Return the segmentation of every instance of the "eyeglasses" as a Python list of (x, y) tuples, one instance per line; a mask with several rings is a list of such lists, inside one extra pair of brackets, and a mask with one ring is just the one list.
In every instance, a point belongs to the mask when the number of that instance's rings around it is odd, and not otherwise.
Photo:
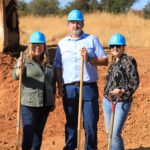
[(110, 49), (113, 49), (114, 47), (119, 48), (122, 46), (120, 45), (110, 45)]
[(31, 47), (36, 48), (37, 46), (41, 48), (42, 46), (43, 48), (43, 44), (39, 43), (35, 43), (31, 45), (33, 46)]

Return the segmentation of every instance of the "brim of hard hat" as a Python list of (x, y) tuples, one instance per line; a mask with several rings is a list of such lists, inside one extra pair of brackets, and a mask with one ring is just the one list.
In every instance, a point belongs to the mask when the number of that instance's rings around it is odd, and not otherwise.
[(85, 20), (81, 20), (73, 19), (69, 20), (67, 19), (68, 22), (75, 21), (80, 21), (81, 22)]
[(126, 44), (118, 43), (117, 44), (113, 43), (114, 44), (109, 44), (109, 46), (113, 45), (126, 46)]
[(42, 42), (38, 41), (40, 42), (30, 42), (30, 44), (45, 44), (47, 42)]

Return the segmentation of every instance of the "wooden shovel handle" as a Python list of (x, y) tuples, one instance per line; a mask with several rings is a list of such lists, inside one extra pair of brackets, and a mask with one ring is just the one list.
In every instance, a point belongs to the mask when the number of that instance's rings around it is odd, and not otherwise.
[(77, 150), (81, 149), (80, 148), (80, 143), (81, 139), (80, 141), (81, 135), (81, 121), (82, 107), (82, 98), (83, 88), (83, 84), (84, 70), (84, 56), (82, 56), (81, 63), (81, 70), (80, 77), (81, 75), (80, 84), (80, 88), (79, 101), (78, 116), (78, 122), (77, 137)]
[(114, 101), (113, 103), (112, 98), (110, 93), (109, 95), (109, 100), (111, 101), (112, 105), (111, 118), (110, 123), (110, 127), (108, 137), (108, 146), (107, 150), (111, 150), (111, 144), (112, 140), (113, 128), (114, 123), (115, 111), (116, 104), (121, 100), (121, 95), (123, 94), (119, 94), (115, 103)]
[[(20, 71), (19, 76), (19, 86), (18, 97), (17, 112), (17, 122), (16, 129), (17, 127), (16, 136), (16, 150), (19, 150), (19, 146), (20, 136), (20, 109), (21, 105), (20, 107), (21, 103), (21, 94), (22, 90), (21, 86), (22, 82), (22, 72), (23, 68), (21, 67), (19, 67)], [(23, 52), (21, 52), (20, 55), (21, 60), (23, 60)]]

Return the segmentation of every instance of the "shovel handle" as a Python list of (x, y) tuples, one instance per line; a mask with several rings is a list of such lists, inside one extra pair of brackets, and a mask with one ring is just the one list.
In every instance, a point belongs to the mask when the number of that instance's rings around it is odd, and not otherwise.
[(78, 116), (78, 121), (77, 136), (77, 149), (75, 150), (79, 150), (80, 148), (81, 134), (81, 119), (82, 105), (82, 98), (83, 88), (83, 84), (84, 70), (84, 56), (82, 56), (81, 61), (81, 72), (80, 77), (81, 75), (80, 84), (80, 88), (79, 101)]
[[(19, 139), (20, 135), (20, 109), (21, 105), (20, 107), (21, 101), (21, 97), (22, 89), (21, 91), (22, 77), (22, 69), (23, 71), (22, 67), (19, 67), (20, 71), (19, 78), (19, 85), (18, 98), (17, 113), (17, 122), (16, 129), (17, 127), (16, 136), (17, 134), (16, 139), (16, 150), (19, 150), (19, 145), (20, 137)], [(21, 60), (23, 60), (23, 52), (21, 52), (20, 55)]]
[(115, 103), (114, 101), (113, 103), (112, 98), (110, 93), (109, 95), (109, 100), (111, 101), (112, 105), (112, 110), (111, 115), (110, 126), (108, 138), (108, 146), (107, 150), (111, 150), (111, 143), (112, 139), (113, 127), (114, 123), (115, 111), (116, 104), (121, 100), (121, 95), (123, 94), (119, 94)]
[(116, 111), (115, 110), (116, 105), (120, 100), (121, 102), (121, 95), (123, 94), (119, 94), (115, 103), (114, 101), (113, 103), (112, 98), (110, 93), (108, 97), (109, 97), (109, 100), (112, 104), (112, 112)]

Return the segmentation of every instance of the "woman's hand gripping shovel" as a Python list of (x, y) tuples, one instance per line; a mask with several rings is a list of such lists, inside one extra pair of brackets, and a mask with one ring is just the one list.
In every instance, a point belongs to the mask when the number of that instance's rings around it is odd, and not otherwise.
[[(80, 150), (80, 146), (81, 136), (81, 122), (82, 108), (82, 98), (83, 88), (83, 84), (84, 70), (84, 64), (85, 56), (81, 55), (82, 59), (81, 57), (81, 67), (80, 78), (81, 76), (80, 81), (80, 86), (79, 101), (78, 116), (78, 121), (77, 136), (77, 146), (76, 150)], [(86, 48), (81, 48), (84, 49)]]
[[(22, 79), (22, 69), (23, 71), (22, 66), (20, 66), (19, 69), (20, 73), (19, 74), (19, 86), (18, 97), (17, 112), (17, 122), (16, 129), (17, 127), (16, 134), (16, 150), (19, 150), (19, 143), (20, 139), (19, 141), (20, 137), (19, 139), (20, 135), (20, 109), (21, 105), (20, 107), (21, 101), (21, 95), (22, 89), (21, 91), (22, 87), (21, 89)], [(21, 52), (20, 55), (20, 60), (23, 61), (23, 52)]]
[(112, 140), (113, 128), (114, 123), (115, 111), (116, 106), (119, 101), (120, 101), (122, 93), (121, 95), (121, 92), (118, 96), (117, 100), (115, 101), (117, 102), (113, 102), (112, 99), (111, 94), (109, 94), (109, 99), (112, 104), (111, 117), (110, 125), (108, 137), (108, 146), (107, 150), (111, 150), (111, 144)]

